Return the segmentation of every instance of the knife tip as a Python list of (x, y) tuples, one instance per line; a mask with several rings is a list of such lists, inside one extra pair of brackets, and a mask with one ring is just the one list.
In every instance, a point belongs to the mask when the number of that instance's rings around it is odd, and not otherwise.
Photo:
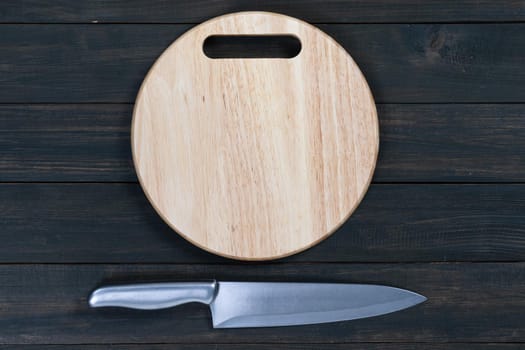
[(420, 304), (427, 301), (428, 299), (428, 298), (424, 296), (417, 293), (414, 293), (416, 298), (415, 297), (415, 301), (414, 305)]

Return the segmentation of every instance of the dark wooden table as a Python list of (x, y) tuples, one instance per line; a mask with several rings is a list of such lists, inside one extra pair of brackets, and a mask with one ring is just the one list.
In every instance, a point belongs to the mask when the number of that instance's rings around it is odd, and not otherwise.
[[(525, 0), (396, 1), (384, 0), (277, 1), (123, 0), (55, 1), (5, 0), (0, 3), (0, 333), (0, 349), (225, 349), (431, 349), (515, 350), (525, 348), (525, 92)], [(381, 153), (375, 177), (367, 196), (350, 220), (328, 240), (307, 252), (267, 264), (243, 264), (213, 256), (194, 247), (175, 234), (155, 214), (138, 185), (131, 161), (129, 141), (132, 104), (145, 73), (163, 49), (187, 29), (212, 16), (239, 10), (271, 10), (302, 18), (321, 27), (348, 49), (367, 76), (378, 104), (381, 127)], [(417, 291), (430, 298), (425, 304), (395, 314), (352, 322), (270, 329), (212, 330), (208, 309), (198, 303), (158, 312), (87, 309), (87, 295), (102, 283), (171, 280), (194, 280), (211, 278), (231, 280), (362, 282), (388, 284)]]

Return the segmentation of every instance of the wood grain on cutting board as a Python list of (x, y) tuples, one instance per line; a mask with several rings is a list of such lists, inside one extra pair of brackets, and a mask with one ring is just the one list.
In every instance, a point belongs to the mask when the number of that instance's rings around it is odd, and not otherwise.
[[(354, 61), (335, 41), (313, 26), (290, 17), (264, 12), (246, 12), (218, 17), (192, 29), (175, 41), (156, 62), (145, 79), (136, 101), (132, 130), (132, 147), (137, 174), (147, 196), (157, 211), (170, 226), (191, 242), (216, 254), (243, 260), (259, 260), (283, 257), (308, 248), (329, 235), (349, 217), (364, 195), (371, 180), (378, 152), (378, 123), (375, 105), (367, 83)], [(303, 47), (299, 55), (290, 59), (210, 59), (202, 52), (202, 43), (209, 35), (257, 35), (286, 34), (298, 36)]]

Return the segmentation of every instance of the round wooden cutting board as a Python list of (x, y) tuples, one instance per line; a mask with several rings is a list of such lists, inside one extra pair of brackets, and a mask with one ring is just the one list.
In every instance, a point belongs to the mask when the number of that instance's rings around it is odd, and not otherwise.
[[(364, 196), (373, 175), (379, 146), (378, 120), (373, 98), (365, 79), (350, 55), (330, 37), (312, 25), (288, 16), (264, 12), (241, 12), (214, 18), (188, 31), (173, 43), (158, 59), (145, 78), (136, 101), (132, 126), (132, 143), (133, 157), (139, 180), (148, 198), (161, 217), (177, 232), (192, 243), (206, 250), (225, 257), (244, 260), (265, 260), (287, 256), (309, 248), (327, 237), (349, 217)], [(294, 58), (208, 58), (203, 51), (203, 42), (211, 35), (292, 35), (300, 40), (301, 50)]]

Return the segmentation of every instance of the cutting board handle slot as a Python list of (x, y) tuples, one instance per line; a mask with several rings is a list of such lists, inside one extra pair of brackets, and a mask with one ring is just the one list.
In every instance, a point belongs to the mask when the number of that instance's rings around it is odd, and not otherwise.
[(215, 59), (242, 59), (271, 58), (290, 59), (296, 57), (301, 52), (302, 46), (300, 39), (297, 36), (289, 34), (282, 34), (274, 35), (267, 34), (263, 35), (210, 35), (204, 40), (202, 48), (204, 53), (208, 58)]

